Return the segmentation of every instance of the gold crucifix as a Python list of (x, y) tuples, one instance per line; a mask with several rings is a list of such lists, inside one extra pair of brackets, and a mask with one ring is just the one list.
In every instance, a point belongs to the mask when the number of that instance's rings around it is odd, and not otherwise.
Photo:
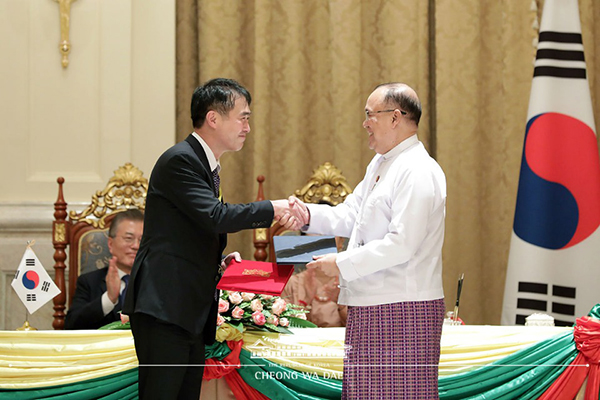
[(63, 69), (67, 67), (69, 63), (68, 56), (71, 46), (69, 40), (70, 14), (71, 5), (75, 0), (53, 0), (59, 4), (60, 19), (61, 35), (61, 40), (59, 44), (59, 49), (62, 55), (62, 63)]

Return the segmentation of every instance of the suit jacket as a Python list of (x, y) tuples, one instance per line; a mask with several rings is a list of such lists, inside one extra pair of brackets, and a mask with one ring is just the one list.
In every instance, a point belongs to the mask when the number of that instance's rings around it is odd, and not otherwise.
[(65, 321), (65, 329), (97, 329), (105, 325), (115, 321), (120, 320), (119, 312), (122, 306), (118, 303), (113, 310), (105, 316), (102, 309), (101, 298), (103, 294), (107, 290), (105, 279), (108, 271), (108, 267), (81, 275), (78, 279), (75, 293), (72, 304), (68, 311)]
[(216, 285), (220, 279), (219, 268), (226, 242), (226, 234), (241, 230), (270, 226), (274, 215), (273, 207), (269, 201), (240, 204), (223, 203), (215, 196), (213, 178), (205, 152), (197, 139), (191, 136), (167, 150), (158, 160), (151, 174), (146, 201), (143, 237), (134, 264), (123, 310), (124, 314), (144, 313), (164, 321), (177, 325), (194, 334), (203, 333), (207, 344), (213, 343), (215, 337), (217, 310)]

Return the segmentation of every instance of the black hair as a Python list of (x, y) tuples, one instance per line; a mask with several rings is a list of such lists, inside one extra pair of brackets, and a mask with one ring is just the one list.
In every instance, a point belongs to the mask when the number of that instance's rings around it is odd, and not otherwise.
[(144, 214), (139, 209), (135, 208), (131, 208), (121, 212), (118, 212), (114, 218), (113, 217), (108, 233), (108, 237), (115, 238), (118, 227), (121, 222), (125, 220), (134, 221), (139, 221), (144, 222)]
[(204, 123), (206, 116), (209, 111), (213, 110), (222, 115), (229, 113), (235, 106), (235, 102), (237, 98), (244, 97), (249, 106), (251, 103), (251, 96), (247, 89), (233, 79), (217, 78), (208, 81), (195, 89), (192, 97), (191, 108), (191, 116), (194, 128), (200, 128)]
[(385, 94), (384, 101), (386, 104), (390, 104), (398, 107), (402, 110), (407, 112), (407, 117), (418, 125), (421, 117), (422, 112), (421, 103), (417, 98), (406, 93), (403, 89), (407, 87), (405, 84), (394, 82), (390, 83), (379, 84), (375, 89), (382, 87), (386, 88), (387, 90)]

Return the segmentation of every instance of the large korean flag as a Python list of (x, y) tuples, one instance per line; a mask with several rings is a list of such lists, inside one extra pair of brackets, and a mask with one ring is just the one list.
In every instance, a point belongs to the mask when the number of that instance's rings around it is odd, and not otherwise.
[(13, 288), (30, 313), (32, 314), (49, 301), (61, 292), (49, 276), (39, 260), (31, 248), (27, 247), (16, 273), (11, 284)]
[(546, 0), (542, 17), (528, 113), (514, 222), (505, 288), (502, 324), (523, 324), (526, 316), (536, 312), (546, 313), (554, 316), (556, 325), (572, 325), (577, 317), (585, 315), (600, 301), (600, 166), (597, 140), (584, 56), (577, 0)]

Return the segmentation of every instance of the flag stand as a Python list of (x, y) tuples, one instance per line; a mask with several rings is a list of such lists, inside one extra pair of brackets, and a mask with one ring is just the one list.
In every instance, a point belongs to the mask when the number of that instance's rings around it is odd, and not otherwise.
[(15, 330), (20, 331), (35, 331), (38, 329), (30, 325), (28, 319), (29, 313), (30, 312), (26, 311), (26, 316), (24, 324), (20, 327)]

